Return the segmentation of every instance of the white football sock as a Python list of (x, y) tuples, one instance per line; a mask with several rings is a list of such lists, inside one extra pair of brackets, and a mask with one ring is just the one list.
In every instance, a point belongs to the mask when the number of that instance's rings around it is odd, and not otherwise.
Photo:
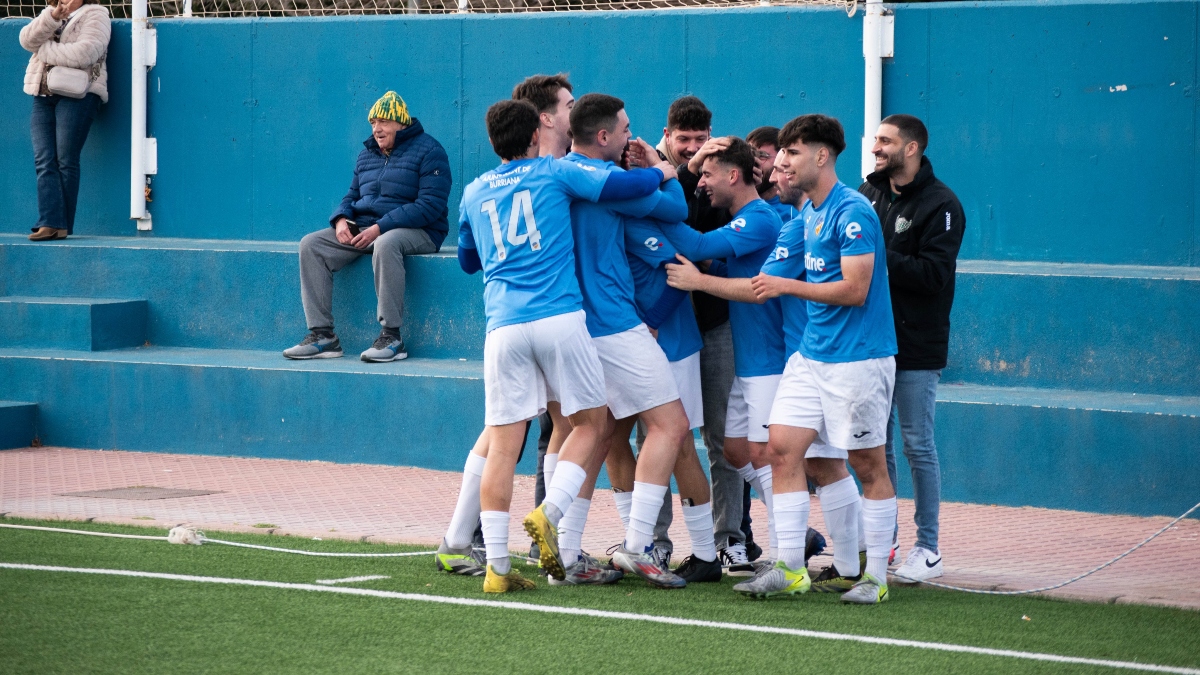
[(855, 578), (860, 572), (860, 567), (858, 542), (860, 538), (859, 527), (861, 516), (861, 502), (856, 483), (852, 477), (848, 476), (827, 486), (817, 488), (817, 494), (833, 544), (834, 565), (841, 575)]
[(555, 454), (546, 454), (543, 460), (543, 484), (546, 489), (550, 487), (557, 465), (559, 456), (556, 452)]
[(445, 539), (447, 546), (454, 549), (462, 549), (471, 545), (478, 522), (481, 509), (480, 502), (480, 484), (486, 458), (470, 452), (465, 464), (462, 482), (455, 509)]
[(756, 470), (756, 475), (759, 485), (758, 489), (763, 502), (767, 508), (769, 553), (772, 558), (777, 559), (779, 555), (779, 546), (777, 531), (777, 526), (773, 512), (773, 474), (771, 465), (766, 465)]
[(867, 573), (874, 577), (882, 583), (886, 583), (887, 565), (893, 539), (893, 534), (897, 517), (897, 501), (895, 497), (883, 500), (871, 500), (864, 497), (862, 501), (863, 518), (867, 548)]
[(509, 512), (493, 511), (483, 511), (480, 516), (487, 554), (487, 562), (497, 574), (505, 575), (511, 570), (511, 561), (508, 548), (508, 536), (510, 517)]
[(774, 496), (773, 503), (775, 520), (778, 531), (779, 549), (779, 557), (791, 570), (798, 570), (806, 566), (804, 557), (810, 509), (810, 497), (806, 489), (796, 492), (781, 493)]
[(635, 482), (632, 497), (629, 526), (626, 531), (625, 548), (634, 553), (640, 553), (649, 550), (654, 540), (654, 529), (669, 486), (640, 482)]
[(632, 505), (632, 493), (623, 491), (618, 492), (614, 489), (612, 496), (614, 504), (622, 524), (623, 529), (628, 529), (629, 525), (631, 505)]
[(552, 524), (556, 526), (578, 494), (587, 477), (586, 471), (577, 464), (567, 461), (559, 461), (553, 473), (553, 480), (547, 487), (544, 503), (547, 507), (545, 511), (547, 517)]
[(687, 529), (689, 533), (692, 545), (692, 554), (702, 561), (710, 562), (716, 559), (716, 552), (711, 501), (705, 504), (693, 506), (683, 505), (682, 509)]
[(581, 550), (582, 533), (586, 525), (591, 503), (590, 499), (576, 498), (558, 524), (560, 554), (564, 567), (568, 567), (576, 562), (580, 558)]
[(752, 464), (748, 463), (745, 466), (735, 469), (744, 482), (750, 483), (755, 490), (758, 490), (757, 473)]

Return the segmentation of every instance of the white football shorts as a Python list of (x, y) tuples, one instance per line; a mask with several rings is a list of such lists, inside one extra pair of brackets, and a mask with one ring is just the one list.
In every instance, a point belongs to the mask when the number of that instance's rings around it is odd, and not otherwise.
[(817, 430), (819, 441), (835, 448), (850, 450), (874, 448), (884, 444), (895, 379), (895, 365), (894, 356), (843, 363), (827, 363), (811, 360), (796, 352), (788, 360), (770, 415), (770, 423)]
[(592, 339), (603, 370), (608, 406), (615, 419), (623, 419), (678, 399), (680, 395), (669, 363), (663, 351), (643, 323), (633, 328), (619, 333)]
[(486, 334), (484, 351), (485, 424), (491, 426), (505, 425), (530, 419), (545, 411), (548, 393), (560, 403), (564, 415), (605, 405), (606, 398), (604, 373), (585, 323), (585, 313), (580, 310), (528, 322), (500, 327)]
[(680, 399), (689, 422), (689, 429), (695, 429), (704, 426), (699, 351), (687, 357), (676, 361), (669, 362), (670, 368), (674, 376)]
[(751, 377), (735, 377), (729, 394), (725, 427), (725, 437), (730, 438), (747, 438), (750, 442), (766, 443), (769, 436), (768, 426), (773, 402), (782, 375), (767, 375)]

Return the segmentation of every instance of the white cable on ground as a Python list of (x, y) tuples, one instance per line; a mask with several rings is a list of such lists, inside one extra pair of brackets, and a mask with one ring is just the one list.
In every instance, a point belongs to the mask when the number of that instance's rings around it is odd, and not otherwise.
[(997, 591), (967, 588), (927, 581), (918, 582), (893, 572), (892, 575), (901, 579), (939, 588), (977, 594), (1009, 596), (1034, 594), (1058, 589), (1083, 579), (1110, 566), (1144, 546), (1165, 532), (1175, 524), (1200, 508), (1200, 502), (1192, 507), (1143, 541), (1123, 553), (1099, 566), (1066, 581), (1053, 585), (1034, 589), (1011, 591)]
[(436, 551), (428, 551), (384, 553), (320, 552), (256, 545), (208, 538), (201, 531), (181, 526), (173, 528), (167, 536), (134, 535), (91, 531), (0, 523), (0, 528), (31, 530), (119, 538), (164, 541), (176, 544), (188, 544), (199, 545), (205, 543), (210, 543), (270, 551), (322, 557), (406, 557), (432, 554)]

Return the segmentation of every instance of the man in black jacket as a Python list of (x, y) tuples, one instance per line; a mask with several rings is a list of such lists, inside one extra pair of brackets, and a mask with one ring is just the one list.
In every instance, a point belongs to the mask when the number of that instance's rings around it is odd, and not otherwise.
[(890, 478), (896, 484), (893, 426), (898, 417), (906, 456), (912, 470), (918, 537), (904, 564), (894, 573), (903, 580), (921, 581), (941, 576), (943, 567), (937, 539), (940, 498), (940, 471), (934, 438), (934, 413), (937, 384), (947, 361), (950, 314), (954, 296), (956, 261), (965, 228), (964, 210), (953, 192), (934, 175), (931, 163), (924, 155), (929, 135), (922, 121), (910, 115), (891, 115), (881, 122), (873, 149), (877, 168), (858, 189), (871, 200), (882, 225), (887, 251), (887, 265), (898, 347), (892, 417), (889, 421), (886, 451)]

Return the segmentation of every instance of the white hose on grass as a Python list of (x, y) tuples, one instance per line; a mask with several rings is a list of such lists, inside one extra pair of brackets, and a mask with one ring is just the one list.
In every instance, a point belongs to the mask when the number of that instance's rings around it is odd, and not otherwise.
[(209, 538), (203, 532), (196, 529), (179, 526), (172, 528), (167, 536), (135, 535), (57, 528), (0, 523), (0, 528), (42, 531), (117, 538), (165, 541), (174, 544), (184, 544), (199, 545), (208, 543), (294, 554), (323, 557), (407, 557), (432, 554), (436, 551), (428, 551), (385, 553), (319, 552), (249, 544)]

